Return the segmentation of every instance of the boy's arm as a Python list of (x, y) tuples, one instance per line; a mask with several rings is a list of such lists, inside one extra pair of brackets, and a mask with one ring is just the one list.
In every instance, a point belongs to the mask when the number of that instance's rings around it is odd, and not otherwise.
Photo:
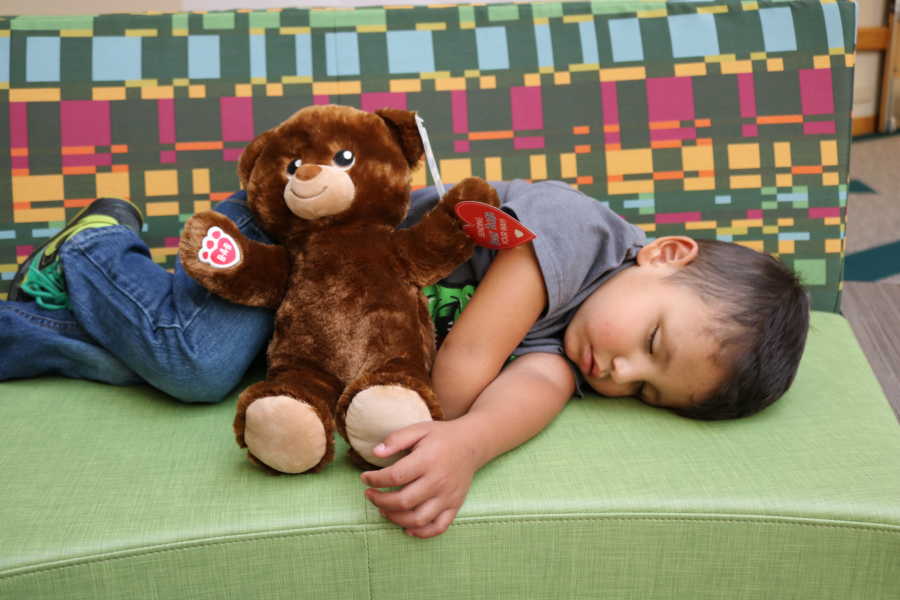
[(439, 349), (432, 372), (432, 384), (447, 420), (465, 414), (477, 397), (498, 374), (508, 358), (537, 320), (546, 303), (546, 290), (542, 274), (531, 243), (511, 249), (500, 251), (476, 289), (471, 299)]
[[(390, 467), (364, 473), (361, 478), (371, 488), (365, 491), (367, 498), (377, 506), (385, 517), (404, 528), (411, 535), (424, 538), (442, 534), (452, 522), (464, 501), (475, 472), (489, 461), (533, 437), (554, 419), (574, 391), (574, 374), (562, 356), (546, 353), (525, 354), (511, 363), (480, 394), (468, 413), (452, 421), (419, 423), (392, 433), (375, 452), (378, 456), (388, 456), (411, 447), (412, 452)], [(386, 492), (376, 488), (403, 486), (401, 490)]]

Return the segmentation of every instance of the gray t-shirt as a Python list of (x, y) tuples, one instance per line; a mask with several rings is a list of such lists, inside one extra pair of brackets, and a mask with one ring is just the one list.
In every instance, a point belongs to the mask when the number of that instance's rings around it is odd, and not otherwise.
[[(563, 335), (576, 310), (592, 292), (620, 270), (634, 265), (637, 252), (646, 244), (644, 231), (627, 222), (602, 203), (561, 182), (547, 181), (532, 183), (522, 180), (507, 182), (490, 182), (498, 193), (502, 209), (518, 219), (537, 236), (532, 243), (546, 286), (549, 304), (513, 353), (517, 355), (533, 352), (548, 352), (563, 355)], [(478, 246), (470, 260), (460, 266), (442, 282), (455, 286), (479, 283), (498, 252)], [(408, 215), (402, 226), (408, 226), (419, 221), (438, 200), (437, 190), (430, 187), (413, 191)]]

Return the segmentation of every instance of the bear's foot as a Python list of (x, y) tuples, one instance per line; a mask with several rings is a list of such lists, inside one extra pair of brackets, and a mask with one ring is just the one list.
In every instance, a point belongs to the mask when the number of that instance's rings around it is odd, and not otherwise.
[(373, 465), (381, 467), (389, 466), (401, 458), (406, 453), (398, 453), (386, 458), (376, 457), (373, 452), (374, 447), (383, 441), (390, 433), (416, 423), (433, 420), (424, 399), (414, 391), (398, 385), (377, 385), (365, 389), (355, 395), (347, 410), (345, 420), (348, 442), (361, 458)]
[(326, 453), (327, 443), (325, 428), (319, 416), (312, 406), (285, 395), (261, 397), (247, 407), (243, 435), (245, 444), (254, 458), (276, 471), (292, 474), (303, 473), (310, 470), (321, 462)]

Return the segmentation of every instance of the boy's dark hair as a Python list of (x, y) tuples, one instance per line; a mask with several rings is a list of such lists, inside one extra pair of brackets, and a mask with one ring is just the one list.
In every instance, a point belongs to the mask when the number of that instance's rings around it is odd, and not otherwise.
[(678, 414), (691, 418), (707, 420), (731, 419), (750, 415), (770, 405), (788, 389), (794, 378), (803, 352), (809, 326), (809, 299), (796, 274), (781, 261), (769, 255), (732, 243), (698, 239), (699, 251), (695, 259), (670, 277), (670, 281), (689, 287), (713, 308), (722, 331), (710, 332), (722, 342), (722, 359), (729, 373), (725, 383), (708, 398), (695, 406), (674, 410)]

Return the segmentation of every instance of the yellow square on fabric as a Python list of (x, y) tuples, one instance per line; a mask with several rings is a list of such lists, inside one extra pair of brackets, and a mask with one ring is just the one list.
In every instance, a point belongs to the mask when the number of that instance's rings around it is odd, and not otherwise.
[(95, 175), (96, 197), (105, 197), (128, 198), (131, 196), (130, 191), (130, 180), (128, 172), (110, 172), (106, 173), (98, 173)]
[(148, 202), (145, 206), (145, 211), (147, 216), (174, 216), (179, 214), (179, 206), (178, 202)]
[(64, 200), (64, 181), (62, 175), (25, 175), (12, 177), (12, 187), (13, 203), (54, 200)]
[(210, 169), (197, 168), (192, 170), (192, 181), (193, 193), (206, 195), (210, 193)]
[(822, 173), (822, 181), (823, 185), (828, 186), (836, 186), (840, 184), (840, 177), (838, 173)]
[(145, 194), (148, 196), (168, 196), (178, 194), (178, 174), (176, 170), (171, 169), (169, 170), (149, 170), (145, 172), (144, 183), (145, 181)]
[(773, 145), (775, 157), (775, 163), (776, 167), (792, 167), (792, 159), (791, 146), (790, 142), (775, 142)]
[(471, 159), (444, 159), (440, 161), (440, 167), (441, 177), (448, 183), (457, 183), (472, 175)]
[(762, 180), (760, 175), (735, 175), (730, 177), (730, 186), (735, 189), (753, 189), (762, 187)]
[(820, 146), (822, 165), (827, 166), (834, 166), (838, 165), (838, 146), (836, 140), (820, 140)]
[(611, 194), (650, 194), (655, 192), (654, 180), (631, 180), (629, 181), (608, 182), (608, 192)]
[(530, 167), (531, 179), (536, 180), (547, 179), (547, 161), (545, 155), (533, 155), (529, 157)]
[(485, 167), (485, 178), (489, 180), (501, 180), (503, 179), (502, 157), (488, 157), (484, 159)]
[(685, 191), (711, 190), (715, 189), (715, 177), (686, 177), (683, 183)]
[(607, 174), (611, 175), (619, 175), (652, 173), (653, 169), (653, 158), (651, 149), (632, 149), (628, 150), (610, 150), (606, 151)]
[(755, 143), (747, 144), (728, 144), (729, 164), (732, 169), (756, 169), (760, 168), (760, 156), (759, 145)]
[(684, 171), (709, 171), (714, 169), (713, 146), (688, 146), (681, 148), (683, 167)]

